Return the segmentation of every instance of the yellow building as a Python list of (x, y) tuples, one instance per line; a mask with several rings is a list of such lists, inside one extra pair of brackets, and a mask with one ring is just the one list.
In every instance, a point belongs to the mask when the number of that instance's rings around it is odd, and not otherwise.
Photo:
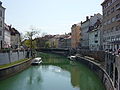
[(71, 47), (74, 48), (78, 48), (80, 44), (80, 24), (74, 24), (73, 26), (72, 24), (71, 31)]

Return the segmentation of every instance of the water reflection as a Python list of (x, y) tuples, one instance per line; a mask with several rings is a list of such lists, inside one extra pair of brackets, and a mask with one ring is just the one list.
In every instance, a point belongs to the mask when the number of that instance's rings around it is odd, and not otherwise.
[(43, 61), (43, 65), (37, 66), (32, 66), (26, 70), (16, 75), (5, 80), (0, 81), (0, 90), (105, 90), (105, 89), (101, 82), (96, 75), (83, 65), (78, 63), (67, 60), (66, 58), (61, 56), (50, 54), (40, 53), (39, 56), (41, 56)]
[(40, 85), (41, 81), (42, 83), (41, 73), (40, 69), (37, 67), (31, 67), (33, 68), (29, 68), (31, 69), (30, 72), (29, 76), (28, 77), (28, 81), (27, 79), (28, 84), (32, 85), (32, 84), (36, 83), (36, 84)]
[[(70, 61), (63, 57), (55, 55), (55, 56), (51, 54), (51, 56), (49, 53), (49, 56), (46, 56), (46, 54), (42, 53), (41, 54), (44, 62), (47, 62), (51, 64), (59, 67), (59, 69), (57, 68), (56, 67), (57, 71), (61, 72), (58, 74), (62, 74), (64, 72), (60, 70), (68, 71), (70, 73), (71, 81), (72, 86), (76, 88), (79, 88), (79, 90), (105, 90), (104, 86), (103, 85), (97, 76), (91, 71), (83, 65), (72, 61)], [(47, 60), (49, 61), (46, 61)], [(56, 63), (58, 64), (55, 64)]]

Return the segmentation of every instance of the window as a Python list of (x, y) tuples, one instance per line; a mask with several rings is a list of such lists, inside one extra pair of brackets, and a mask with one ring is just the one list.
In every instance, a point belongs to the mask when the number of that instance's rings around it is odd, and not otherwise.
[(98, 43), (98, 41), (95, 41), (95, 43)]
[(2, 11), (0, 9), (0, 17), (2, 17)]
[(120, 18), (120, 14), (117, 14), (116, 17), (116, 19), (119, 19)]
[(118, 70), (116, 66), (115, 68), (115, 82), (114, 83), (115, 87), (117, 87), (118, 77)]
[(117, 9), (120, 5), (120, 4), (119, 2), (116, 6)]
[(111, 24), (111, 20), (108, 20), (108, 24)]
[(0, 36), (2, 36), (2, 31), (0, 31)]
[(105, 12), (103, 12), (103, 16), (106, 16), (107, 13)]
[(98, 37), (98, 34), (95, 34), (95, 37)]
[(115, 12), (114, 11), (114, 7), (112, 8), (111, 9), (111, 13)]
[(111, 22), (114, 22), (115, 21), (115, 17), (114, 16), (111, 20)]
[(0, 21), (0, 27), (2, 27), (2, 21)]
[(110, 13), (110, 10), (107, 11), (107, 17)]
[(116, 30), (117, 32), (120, 28), (119, 24), (117, 27), (116, 25)]
[(116, 30), (115, 29), (115, 27), (112, 27), (112, 31)]

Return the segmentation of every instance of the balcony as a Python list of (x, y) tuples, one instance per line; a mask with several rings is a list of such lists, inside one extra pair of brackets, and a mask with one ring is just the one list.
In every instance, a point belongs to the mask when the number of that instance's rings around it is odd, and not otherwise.
[(120, 17), (115, 19), (117, 20), (116, 21), (120, 22)]
[(116, 6), (116, 10), (120, 10), (120, 4), (117, 8)]

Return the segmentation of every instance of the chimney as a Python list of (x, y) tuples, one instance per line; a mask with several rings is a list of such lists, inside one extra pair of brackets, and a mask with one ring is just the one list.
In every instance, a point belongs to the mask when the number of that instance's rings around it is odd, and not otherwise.
[(89, 16), (86, 16), (86, 21), (89, 20)]
[(94, 16), (89, 16), (92, 18)]
[(81, 25), (83, 23), (81, 20)]
[(2, 6), (2, 2), (0, 0), (0, 6)]

